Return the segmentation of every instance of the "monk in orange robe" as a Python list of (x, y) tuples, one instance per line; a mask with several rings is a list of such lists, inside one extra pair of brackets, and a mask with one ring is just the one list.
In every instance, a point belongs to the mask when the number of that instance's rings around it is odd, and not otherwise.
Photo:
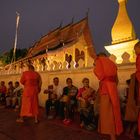
[(20, 114), (20, 118), (16, 120), (18, 121), (16, 122), (24, 122), (23, 117), (34, 117), (35, 119), (35, 123), (38, 123), (38, 95), (41, 89), (42, 81), (40, 76), (39, 73), (38, 73), (34, 71), (34, 67), (31, 65), (28, 66), (28, 71), (23, 72), (23, 73), (20, 80), (21, 84), (25, 85), (24, 86), (24, 89), (22, 97), (22, 102)]
[(136, 84), (138, 84), (137, 87), (137, 95), (136, 99), (137, 99), (136, 103), (139, 109), (138, 118), (138, 133), (140, 136), (140, 41), (134, 45), (136, 46), (134, 47), (137, 58), (136, 59), (136, 71), (135, 75), (136, 73), (136, 78), (138, 83)]
[(126, 135), (131, 139), (135, 139), (135, 132), (137, 128), (137, 124), (138, 112), (139, 111), (137, 107), (136, 100), (136, 86), (137, 88), (136, 84), (137, 85), (135, 73), (131, 74), (131, 77), (130, 82), (128, 86), (126, 102), (126, 106), (124, 120), (127, 121), (127, 126), (125, 132)]
[(119, 95), (118, 97), (117, 85), (118, 81), (117, 76), (117, 67), (104, 53), (100, 53), (95, 60), (95, 65), (94, 72), (98, 79), (100, 80), (99, 85), (99, 90), (98, 90), (100, 95), (99, 106), (99, 127), (98, 129), (100, 133), (105, 134), (109, 134), (111, 138), (111, 140), (115, 140), (116, 139), (116, 135), (118, 135), (122, 133), (123, 129), (121, 117), (120, 108)]

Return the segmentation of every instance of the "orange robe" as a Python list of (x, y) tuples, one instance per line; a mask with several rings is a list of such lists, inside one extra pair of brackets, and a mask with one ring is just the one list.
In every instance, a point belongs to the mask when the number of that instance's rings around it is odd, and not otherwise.
[(41, 81), (41, 77), (40, 76), (37, 72), (33, 71), (25, 71), (25, 73), (24, 71), (20, 80), (21, 84), (22, 84), (24, 85), (24, 89), (22, 97), (22, 102), (20, 116), (34, 116), (38, 115), (38, 94), (40, 91), (41, 86), (40, 86)]
[[(100, 81), (99, 85), (100, 103), (99, 105), (100, 107), (99, 131), (102, 133), (107, 134), (114, 134), (114, 133), (118, 135), (121, 133), (122, 133), (123, 129), (121, 118), (120, 107), (119, 97), (118, 95), (116, 79), (117, 79), (117, 68), (116, 66), (109, 58), (105, 57), (101, 56), (103, 57), (97, 57), (96, 61), (95, 62), (95, 67), (94, 72), (97, 77)], [(110, 127), (109, 124), (105, 124), (107, 120), (113, 122), (108, 122), (110, 123)], [(111, 128), (108, 128), (109, 127)]]
[[(137, 100), (139, 103), (140, 106), (140, 54), (137, 55), (136, 64), (136, 77), (138, 81), (138, 96)], [(139, 110), (138, 121), (138, 133), (140, 136), (140, 112)]]
[(136, 105), (136, 98), (135, 100), (136, 97), (135, 96), (136, 92), (135, 94), (136, 90), (136, 78), (135, 73), (131, 75), (131, 79), (128, 92), (128, 96), (126, 105), (125, 116), (124, 120), (131, 122), (137, 122), (138, 116), (138, 109)]

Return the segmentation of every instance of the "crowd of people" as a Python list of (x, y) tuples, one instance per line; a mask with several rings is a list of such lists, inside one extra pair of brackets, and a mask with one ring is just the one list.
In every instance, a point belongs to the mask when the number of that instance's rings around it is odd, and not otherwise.
[[(53, 118), (58, 117), (64, 121), (62, 122), (66, 125), (68, 125), (74, 120), (74, 116), (79, 110), (80, 122), (81, 122), (80, 125), (82, 127), (87, 127), (87, 129), (93, 129), (96, 127), (95, 122), (94, 105), (94, 101), (96, 97), (96, 93), (94, 89), (89, 86), (89, 80), (88, 78), (84, 78), (82, 82), (83, 83), (83, 87), (79, 89), (75, 86), (74, 87), (73, 82), (71, 78), (67, 78), (66, 81), (67, 86), (63, 88), (59, 85), (59, 78), (57, 77), (56, 76), (53, 80), (53, 85), (49, 85), (47, 89), (43, 92), (46, 94), (48, 94), (48, 100), (47, 100), (45, 105), (46, 115), (48, 119), (52, 119)], [(56, 111), (54, 113), (50, 112), (51, 108), (52, 109)]]
[(5, 105), (6, 108), (12, 108), (16, 110), (16, 109), (20, 108), (21, 104), (21, 100), (23, 88), (21, 87), (19, 82), (17, 80), (13, 85), (13, 82), (11, 81), (8, 82), (8, 86), (7, 88), (4, 81), (1, 81), (0, 84), (0, 100), (1, 104)]
[[(44, 90), (44, 94), (48, 95), (45, 105), (45, 112), (48, 119), (54, 119), (57, 117), (62, 120), (63, 125), (70, 125), (74, 119), (75, 115), (78, 114), (80, 123), (79, 122), (80, 127), (89, 130), (94, 130), (98, 129), (101, 134), (106, 134), (110, 136), (111, 140), (115, 140), (118, 138), (116, 136), (124, 132), (130, 139), (135, 139), (135, 133), (137, 132), (138, 135), (140, 135), (140, 76), (140, 41), (135, 45), (134, 49), (137, 57), (136, 62), (136, 72), (131, 75), (130, 79), (126, 80), (127, 87), (123, 97), (120, 98), (117, 88), (118, 83), (117, 68), (116, 64), (109, 59), (105, 53), (101, 53), (97, 55), (94, 62), (94, 66), (93, 71), (99, 81), (99, 87), (97, 91), (92, 87), (90, 85), (90, 81), (87, 77), (83, 78), (82, 82), (83, 86), (79, 88), (73, 85), (73, 81), (70, 77), (66, 78), (66, 85), (68, 86), (63, 87), (59, 83), (59, 78), (54, 76), (53, 83)], [(5, 108), (13, 108), (15, 109), (20, 108), (19, 118), (15, 121), (24, 123), (24, 117), (34, 117), (34, 122), (37, 123), (39, 122), (38, 117), (39, 112), (38, 107), (39, 106), (38, 99), (38, 95), (41, 90), (42, 82), (41, 77), (39, 73), (35, 71), (33, 66), (29, 65), (27, 71), (23, 72), (21, 77), (20, 82), (24, 87), (24, 89), (21, 87), (18, 81), (16, 81), (14, 87), (12, 81), (8, 81), (8, 87), (5, 86), (5, 82), (1, 80), (0, 89), (0, 99), (1, 103), (5, 104)]]

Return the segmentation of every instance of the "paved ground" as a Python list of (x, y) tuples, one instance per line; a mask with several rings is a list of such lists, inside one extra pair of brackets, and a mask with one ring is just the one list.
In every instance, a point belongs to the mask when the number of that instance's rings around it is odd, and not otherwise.
[[(18, 115), (18, 112), (16, 112), (11, 109), (7, 109), (0, 107), (0, 140), (101, 140), (101, 136), (96, 132), (92, 132), (84, 130), (78, 127), (78, 125), (74, 124), (73, 124), (70, 126), (66, 126), (61, 123), (61, 121), (55, 120), (56, 121), (51, 120), (47, 120), (45, 116), (43, 111), (41, 111), (40, 120), (39, 124), (34, 124), (33, 120), (32, 119), (28, 119), (22, 124), (16, 123), (16, 119)], [(126, 137), (122, 136), (118, 139), (121, 140), (130, 140)]]

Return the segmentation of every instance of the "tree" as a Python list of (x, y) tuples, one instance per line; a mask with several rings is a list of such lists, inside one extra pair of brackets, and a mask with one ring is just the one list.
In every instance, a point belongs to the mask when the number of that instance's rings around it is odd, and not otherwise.
[[(13, 49), (9, 50), (11, 51), (5, 53), (0, 56), (0, 59), (4, 65), (9, 64), (11, 63), (13, 56)], [(25, 48), (23, 49), (18, 49), (16, 50), (15, 59), (16, 61), (20, 59), (25, 57), (27, 53), (27, 49)]]

